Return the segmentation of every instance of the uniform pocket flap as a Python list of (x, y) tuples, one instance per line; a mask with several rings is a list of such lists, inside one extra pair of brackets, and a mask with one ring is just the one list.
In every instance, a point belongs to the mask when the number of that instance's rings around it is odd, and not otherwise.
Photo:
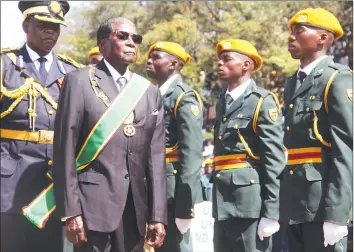
[(233, 128), (235, 129), (242, 128), (240, 129), (247, 128), (251, 120), (251, 118), (247, 117), (239, 117), (241, 118), (230, 119), (230, 121), (228, 123), (227, 128)]
[(100, 173), (94, 172), (84, 172), (80, 174), (78, 174), (78, 181), (80, 182), (84, 182), (93, 184), (97, 184), (97, 185), (101, 183), (104, 177), (104, 175)]
[(259, 177), (258, 173), (255, 169), (251, 168), (241, 168), (239, 169), (235, 169), (232, 174), (232, 183), (235, 185), (246, 185), (259, 184)]
[(320, 110), (323, 104), (323, 101), (319, 100), (313, 100), (315, 101), (311, 101), (311, 105), (310, 107), (312, 111)]
[(310, 102), (306, 100), (300, 100), (298, 106), (297, 112), (302, 112), (306, 111), (310, 109)]
[(18, 161), (14, 159), (12, 159), (9, 155), (5, 154), (1, 154), (1, 175), (8, 176), (9, 176), (13, 175), (17, 167)]
[(305, 164), (304, 167), (307, 181), (321, 181), (323, 178), (321, 173), (311, 164)]

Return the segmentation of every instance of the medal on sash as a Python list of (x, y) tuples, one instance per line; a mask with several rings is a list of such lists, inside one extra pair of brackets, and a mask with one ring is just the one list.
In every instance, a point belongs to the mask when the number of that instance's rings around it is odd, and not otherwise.
[(123, 130), (125, 135), (128, 137), (131, 137), (136, 134), (134, 133), (136, 132), (135, 128), (133, 124), (135, 117), (134, 111), (130, 113), (124, 122), (125, 126)]

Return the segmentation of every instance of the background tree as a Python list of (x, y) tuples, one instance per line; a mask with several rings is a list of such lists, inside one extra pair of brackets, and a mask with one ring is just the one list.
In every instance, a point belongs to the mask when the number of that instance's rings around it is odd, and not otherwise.
[[(227, 38), (239, 38), (247, 40), (254, 44), (264, 60), (264, 66), (253, 76), (260, 85), (274, 92), (282, 99), (285, 78), (291, 75), (298, 68), (298, 61), (293, 60), (287, 50), (287, 42), (289, 34), (287, 26), (288, 21), (298, 10), (310, 7), (322, 7), (329, 10), (337, 16), (343, 27), (345, 34), (331, 49), (336, 61), (352, 66), (353, 44), (352, 30), (353, 22), (353, 2), (303, 2), (278, 1), (274, 2), (266, 1), (244, 1), (240, 2), (230, 1), (140, 1), (120, 1), (114, 2), (99, 1), (95, 2), (86, 2), (85, 8), (81, 7), (69, 12), (69, 19), (73, 20), (72, 27), (61, 39), (61, 50), (81, 63), (88, 64), (87, 53), (96, 43), (96, 32), (100, 23), (109, 18), (121, 16), (126, 17), (133, 21), (144, 38), (143, 43), (140, 47), (140, 55), (137, 63), (131, 69), (145, 76), (144, 67), (146, 59), (146, 53), (150, 45), (159, 40), (170, 40), (181, 44), (190, 54), (192, 58), (191, 63), (185, 66), (182, 72), (187, 82), (201, 93), (206, 109), (214, 107), (222, 88), (215, 73), (217, 59), (215, 53), (215, 46), (219, 40)], [(206, 122), (211, 125), (212, 120)]]

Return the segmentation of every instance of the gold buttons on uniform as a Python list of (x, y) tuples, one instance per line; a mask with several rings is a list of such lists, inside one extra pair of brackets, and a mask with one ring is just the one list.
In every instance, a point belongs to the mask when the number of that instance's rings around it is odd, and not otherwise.
[(251, 179), (250, 182), (252, 184), (256, 183), (255, 182), (254, 179)]
[(306, 112), (309, 112), (310, 110), (308, 106), (306, 109)]
[(51, 115), (55, 112), (53, 110), (49, 110), (48, 113), (50, 115)]
[(292, 109), (294, 105), (292, 103), (291, 105), (290, 103), (289, 108)]
[(227, 119), (227, 117), (225, 117), (224, 116), (223, 121), (226, 121)]
[(177, 174), (177, 170), (173, 170), (173, 174)]
[(288, 125), (286, 128), (287, 131), (290, 131), (290, 127)]
[(194, 211), (194, 209), (192, 207), (191, 210), (192, 214)]
[(290, 175), (293, 175), (294, 174), (293, 170), (290, 170)]
[(222, 138), (222, 136), (218, 136), (218, 139), (221, 140)]
[(219, 178), (221, 175), (220, 174), (216, 174), (216, 178)]
[(238, 124), (234, 125), (234, 129), (238, 129), (238, 125), (236, 125)]
[(53, 160), (49, 160), (47, 164), (51, 166), (53, 162), (51, 161)]

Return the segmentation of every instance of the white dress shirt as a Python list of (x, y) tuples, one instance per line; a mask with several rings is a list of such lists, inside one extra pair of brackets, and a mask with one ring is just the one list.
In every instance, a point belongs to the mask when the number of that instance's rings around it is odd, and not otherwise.
[(244, 93), (248, 86), (251, 82), (251, 79), (248, 79), (248, 80), (241, 84), (237, 87), (235, 88), (231, 91), (230, 92), (228, 88), (225, 94), (225, 99), (227, 95), (229, 93), (233, 100), (233, 102), (237, 99)]
[(119, 90), (119, 87), (117, 81), (120, 77), (124, 77), (128, 82), (130, 79), (131, 73), (128, 67), (126, 71), (123, 75), (123, 76), (110, 64), (109, 63), (109, 62), (104, 59), (104, 62), (106, 65), (113, 78), (113, 79), (117, 85), (117, 86)]
[(176, 78), (178, 75), (179, 74), (175, 74), (173, 75), (162, 85), (161, 86), (159, 89), (162, 96), (164, 96), (167, 92), (171, 84)]
[(311, 73), (314, 68), (319, 64), (319, 62), (328, 57), (328, 55), (324, 55), (312, 62), (302, 69), (301, 66), (299, 68), (297, 73), (299, 73), (301, 71), (305, 73), (306, 73), (307, 76)]
[[(33, 50), (27, 45), (27, 42), (26, 45), (25, 45), (30, 58), (34, 63), (37, 70), (39, 71), (40, 63), (38, 59), (42, 56), (40, 56)], [(49, 72), (51, 65), (53, 61), (53, 55), (52, 50), (51, 52), (44, 56), (44, 58), (46, 58), (45, 64), (45, 68), (47, 72)]]

